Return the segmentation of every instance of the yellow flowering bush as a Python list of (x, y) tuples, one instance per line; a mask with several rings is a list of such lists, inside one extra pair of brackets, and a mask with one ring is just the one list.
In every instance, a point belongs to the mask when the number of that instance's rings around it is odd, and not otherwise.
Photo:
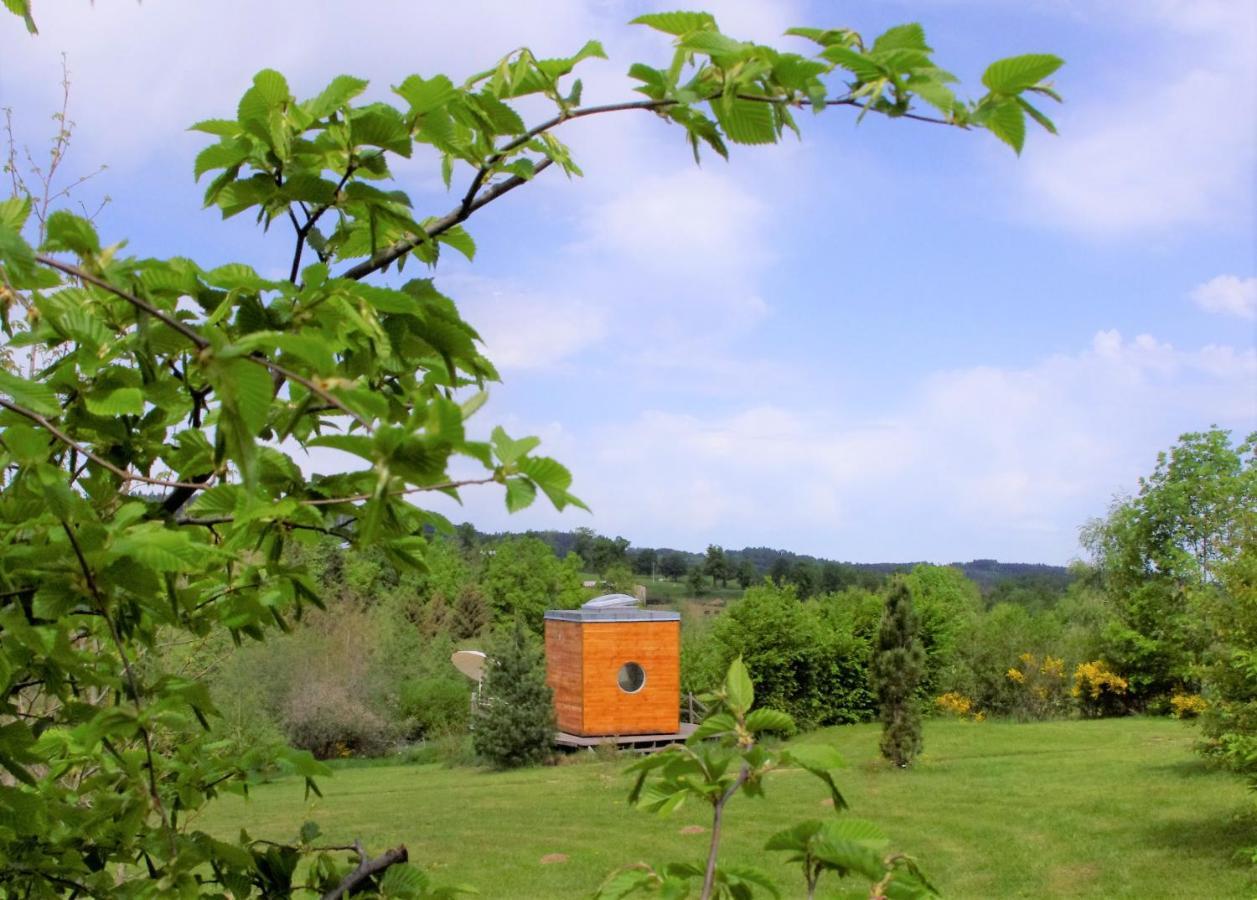
[(1123, 699), (1127, 691), (1128, 681), (1110, 669), (1101, 659), (1078, 664), (1074, 671), (1073, 687), (1070, 692), (1078, 703), (1080, 710), (1085, 716), (1094, 717), (1118, 714), (1123, 711)]
[(1184, 719), (1195, 718), (1205, 711), (1208, 705), (1207, 701), (1199, 695), (1193, 694), (1179, 693), (1172, 696), (1170, 702), (1172, 713), (1177, 719)]
[(1066, 681), (1064, 659), (1047, 655), (1041, 659), (1033, 653), (1025, 652), (1018, 657), (1018, 665), (1007, 669), (1006, 677), (1013, 684), (1017, 686), (1015, 712), (1021, 718), (1043, 719), (1063, 713), (1067, 705), (1065, 690)]
[(935, 706), (941, 712), (962, 719), (970, 719), (974, 721), (985, 721), (985, 714), (974, 709), (974, 703), (972, 699), (956, 691), (949, 691), (935, 698)]

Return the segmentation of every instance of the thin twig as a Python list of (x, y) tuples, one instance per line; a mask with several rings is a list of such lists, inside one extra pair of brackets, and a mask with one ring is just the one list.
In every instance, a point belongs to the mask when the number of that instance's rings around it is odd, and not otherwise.
[[(453, 481), (423, 486), (417, 486), (395, 491), (386, 492), (386, 496), (401, 496), (420, 492), (449, 490), (468, 486), (492, 483), (499, 479), (495, 476), (491, 476), (483, 478)], [(378, 495), (374, 493), (362, 493), (345, 497), (308, 499), (301, 501), (303, 505), (314, 506), (321, 506), (368, 501)]]

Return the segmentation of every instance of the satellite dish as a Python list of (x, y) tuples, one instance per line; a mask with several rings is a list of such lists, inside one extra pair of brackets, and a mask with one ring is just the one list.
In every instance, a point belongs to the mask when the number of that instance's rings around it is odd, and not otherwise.
[(456, 669), (471, 680), (478, 683), (482, 680), (486, 663), (486, 654), (477, 650), (461, 650), (452, 654), (451, 660)]
[(631, 608), (639, 605), (637, 598), (621, 593), (600, 596), (585, 603), (581, 608), (594, 610), (601, 609), (608, 609)]

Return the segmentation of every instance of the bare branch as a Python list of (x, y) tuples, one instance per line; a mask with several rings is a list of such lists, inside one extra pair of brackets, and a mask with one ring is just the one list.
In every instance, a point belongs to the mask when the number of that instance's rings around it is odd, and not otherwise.
[(393, 865), (406, 862), (409, 858), (405, 845), (392, 849), (373, 859), (369, 859), (363, 849), (360, 841), (355, 841), (351, 851), (357, 853), (360, 861), (358, 866), (343, 878), (337, 886), (322, 895), (322, 900), (339, 900), (350, 893), (363, 882)]

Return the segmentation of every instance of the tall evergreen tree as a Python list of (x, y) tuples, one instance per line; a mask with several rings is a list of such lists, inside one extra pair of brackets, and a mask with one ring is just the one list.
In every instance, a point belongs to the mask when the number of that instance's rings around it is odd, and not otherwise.
[(476, 752), (498, 768), (513, 768), (542, 762), (550, 753), (555, 731), (552, 691), (546, 682), (544, 657), (535, 640), (518, 620), (511, 634), (498, 641), (491, 654), (473, 724), (473, 742)]
[(882, 756), (901, 767), (906, 767), (922, 749), (921, 718), (915, 695), (925, 676), (926, 657), (918, 632), (910, 591), (902, 579), (896, 579), (888, 593), (871, 671), (872, 685), (878, 699), (883, 730), (880, 746)]

